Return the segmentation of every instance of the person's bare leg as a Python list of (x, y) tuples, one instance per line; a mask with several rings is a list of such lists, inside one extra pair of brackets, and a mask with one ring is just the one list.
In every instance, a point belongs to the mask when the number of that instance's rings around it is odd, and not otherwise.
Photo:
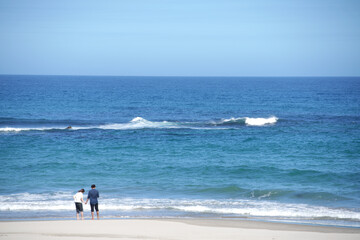
[(99, 211), (97, 211), (97, 218), (99, 221)]
[(81, 214), (81, 220), (84, 220), (84, 216), (82, 211)]
[(79, 220), (79, 213), (76, 213), (76, 219)]
[(92, 218), (93, 221), (94, 219), (94, 212), (91, 212)]

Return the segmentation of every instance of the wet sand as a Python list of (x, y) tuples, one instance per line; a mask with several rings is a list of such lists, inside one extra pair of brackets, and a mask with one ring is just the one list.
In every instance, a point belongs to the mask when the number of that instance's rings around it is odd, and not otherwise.
[(340, 239), (345, 240), (349, 239), (360, 240), (360, 228), (348, 228), (290, 224), (241, 220), (213, 219), (121, 219), (117, 220), (90, 220), (78, 221), (74, 220), (62, 221), (16, 221), (0, 222), (0, 239), (25, 239), (29, 240), (38, 239), (72, 239), (76, 240), (85, 239), (161, 239), (187, 239), (191, 240), (214, 239), (240, 239), (257, 240), (264, 239), (275, 240), (285, 239), (298, 240), (308, 239), (325, 240)]

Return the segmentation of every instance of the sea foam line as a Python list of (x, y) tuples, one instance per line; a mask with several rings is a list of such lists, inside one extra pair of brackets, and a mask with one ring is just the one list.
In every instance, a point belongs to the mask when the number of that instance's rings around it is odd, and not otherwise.
[(244, 125), (253, 126), (261, 126), (275, 124), (279, 118), (273, 116), (268, 118), (251, 118), (247, 117), (235, 118), (224, 119), (217, 122), (181, 122), (159, 121), (150, 121), (140, 117), (136, 117), (127, 123), (115, 123), (99, 125), (91, 126), (74, 126), (73, 125), (71, 129), (67, 129), (68, 126), (40, 127), (4, 127), (0, 128), (0, 131), (5, 132), (35, 131), (65, 130), (80, 130), (92, 129), (115, 130), (121, 130), (144, 129), (173, 129), (177, 128), (192, 129), (227, 129), (232, 128), (237, 125), (240, 126)]

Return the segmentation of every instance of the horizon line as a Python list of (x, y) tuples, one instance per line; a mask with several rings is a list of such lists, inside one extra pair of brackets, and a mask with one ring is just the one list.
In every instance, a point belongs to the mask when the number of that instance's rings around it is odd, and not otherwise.
[(197, 77), (202, 78), (212, 78), (210, 77), (217, 78), (271, 78), (325, 78), (323, 77), (330, 78), (342, 77), (345, 78), (356, 78), (360, 77), (360, 76), (340, 75), (331, 76), (321, 75), (317, 75), (313, 76), (309, 75), (305, 75), (301, 76), (301, 75), (278, 76), (273, 75), (265, 76), (253, 76), (239, 75), (235, 76), (213, 75), (214, 76), (208, 75), (154, 75), (109, 75), (111, 74), (105, 75), (97, 74), (93, 75), (73, 74), (75, 75), (67, 74), (6, 74), (0, 73), (0, 76), (50, 76), (79, 77), (170, 77), (193, 78)]

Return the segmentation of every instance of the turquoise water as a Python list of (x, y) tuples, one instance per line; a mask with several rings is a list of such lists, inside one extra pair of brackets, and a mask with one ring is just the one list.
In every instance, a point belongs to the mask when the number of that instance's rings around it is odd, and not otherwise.
[[(83, 187), (87, 192), (92, 184), (96, 184), (100, 194), (100, 210), (103, 217), (218, 217), (252, 218), (279, 221), (328, 224), (360, 227), (360, 78), (226, 78), (134, 77), (26, 76), (11, 76), (1, 75), (0, 80), (0, 214), (0, 219), (12, 219), (74, 217), (75, 211), (71, 196)], [(64, 129), (71, 124), (72, 129)]]

